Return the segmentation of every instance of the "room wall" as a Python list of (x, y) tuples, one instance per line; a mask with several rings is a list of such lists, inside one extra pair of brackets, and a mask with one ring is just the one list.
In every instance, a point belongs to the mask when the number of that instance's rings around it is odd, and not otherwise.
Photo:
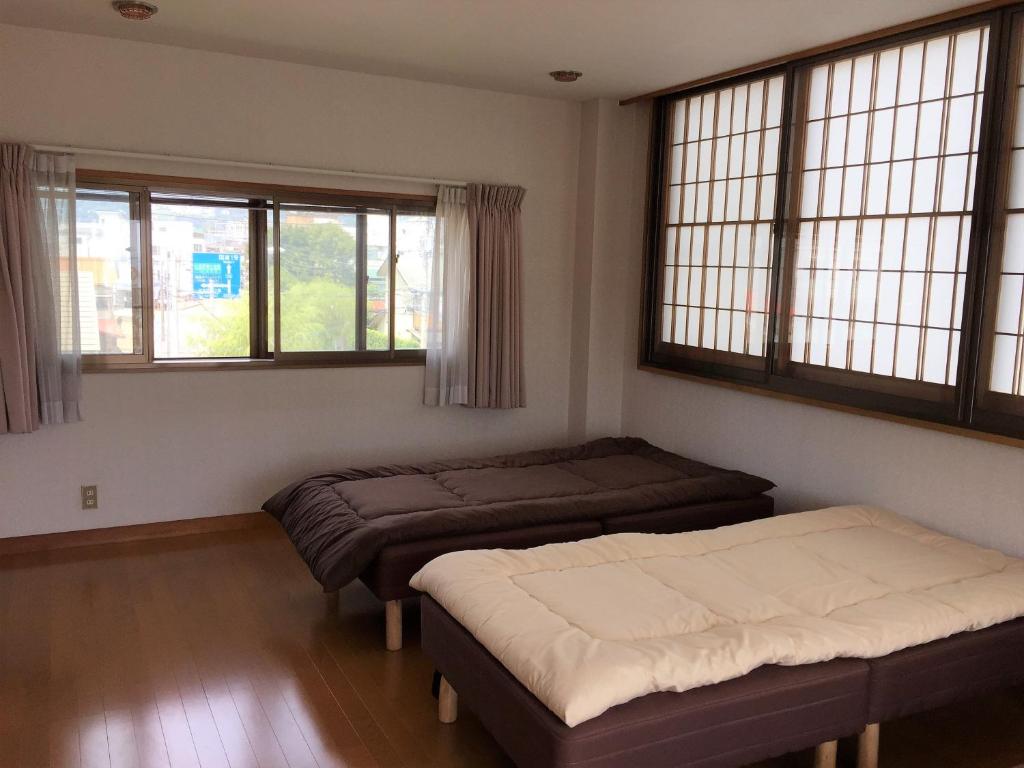
[[(86, 422), (0, 438), (0, 537), (241, 512), (255, 509), (271, 492), (300, 475), (349, 464), (493, 452), (563, 443), (567, 433), (580, 104), (502, 94), (146, 44), (0, 25), (0, 139), (448, 178), (522, 184), (528, 189), (524, 206), (525, 365), (528, 408), (509, 413), (421, 407), (421, 368), (403, 367), (86, 375), (84, 385)], [(361, 189), (396, 188), (365, 181), (82, 157), (79, 166)], [(79, 485), (99, 485), (99, 510), (80, 511)]]
[[(0, 138), (430, 176), (524, 184), (527, 409), (507, 413), (425, 408), (418, 404), (422, 369), (401, 367), (186, 373), (97, 374), (84, 377), (86, 422), (0, 439), (0, 537), (248, 511), (295, 476), (339, 465), (509, 450), (607, 434), (634, 434), (693, 457), (762, 474), (780, 485), (775, 494), (781, 512), (856, 501), (883, 504), (942, 530), (1024, 555), (1024, 450), (637, 371), (636, 363), (646, 166), (647, 108), (604, 101), (579, 104), (447, 87), (196, 51), (0, 26)], [(369, 189), (396, 187), (337, 179), (83, 157), (82, 166)], [(78, 485), (99, 484), (100, 509), (87, 513), (79, 510)]]
[(854, 415), (634, 370), (627, 377), (623, 416), (625, 432), (639, 434), (660, 445), (712, 463), (737, 468), (769, 478), (779, 486), (774, 493), (779, 512), (797, 511), (841, 504), (872, 503), (900, 512), (930, 527), (1024, 557), (1024, 450), (858, 415)]
[[(937, 529), (1024, 557), (1024, 450), (857, 415), (746, 393), (636, 369), (642, 268), (642, 225), (635, 217), (628, 222), (633, 232), (631, 244), (619, 257), (629, 262), (621, 294), (627, 302), (623, 366), (622, 431), (691, 457), (767, 477), (779, 486), (773, 493), (779, 512), (790, 512), (840, 504), (869, 503), (887, 507)], [(643, 211), (646, 167), (635, 157), (646, 152), (648, 122), (639, 116), (621, 155), (634, 155), (633, 169), (640, 173), (622, 192), (621, 210)]]
[(585, 439), (588, 428), (588, 389), (590, 385), (590, 328), (593, 305), (592, 300), (596, 213), (596, 200), (598, 177), (602, 170), (599, 166), (598, 142), (600, 111), (597, 99), (582, 104), (580, 132), (577, 184), (575, 248), (573, 270), (572, 341), (570, 361), (570, 386), (568, 424), (569, 438), (577, 441)]
[(600, 99), (584, 103), (582, 112), (577, 210), (569, 428), (570, 441), (580, 441), (621, 433), (623, 366), (626, 335), (632, 321), (622, 300), (623, 285), (629, 281), (630, 262), (624, 255), (630, 253), (639, 236), (638, 221), (642, 207), (624, 207), (633, 184), (643, 176), (637, 171), (646, 160), (629, 151), (646, 111), (642, 108), (620, 108), (614, 100)]

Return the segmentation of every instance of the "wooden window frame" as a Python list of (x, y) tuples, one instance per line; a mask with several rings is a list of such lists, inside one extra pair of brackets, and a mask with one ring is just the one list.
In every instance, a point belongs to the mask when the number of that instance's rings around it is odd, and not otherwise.
[[(974, 423), (980, 428), (1005, 434), (1024, 435), (1024, 397), (989, 390), (988, 385), (993, 360), (995, 329), (1004, 247), (1005, 226), (1008, 218), (1005, 203), (1009, 192), (1010, 160), (1017, 100), (1021, 96), (1017, 76), (1024, 59), (1024, 6), (1019, 6), (1007, 21), (1007, 61), (998, 83), (1001, 89), (1004, 108), (995, 131), (997, 138), (996, 156), (997, 162), (991, 194), (991, 225), (988, 233), (984, 263), (979, 267), (980, 301), (979, 340), (975, 352), (977, 360), (975, 388), (971, 416)], [(1014, 95), (1012, 99), (1007, 96), (1011, 91)]]
[[(773, 218), (769, 220), (750, 222), (752, 230), (762, 224), (770, 224), (773, 233), (768, 260), (768, 303), (766, 317), (766, 357), (739, 352), (674, 344), (662, 341), (663, 305), (659, 298), (650, 319), (652, 345), (650, 362), (683, 371), (708, 374), (720, 372), (737, 381), (763, 382), (768, 374), (768, 362), (773, 348), (776, 287), (773, 282), (777, 269), (778, 253), (774, 234), (779, 228), (788, 174), (786, 153), (782, 150), (788, 143), (789, 123), (786, 118), (790, 108), (789, 101), (790, 91), (786, 69), (776, 67), (700, 86), (662, 99), (658, 116), (662, 123), (657, 135), (652, 138), (652, 149), (658, 141), (660, 162), (664, 164), (656, 177), (652, 175), (652, 190), (657, 183), (658, 209), (651, 238), (654, 243), (653, 257), (657, 262), (663, 249), (665, 233), (669, 225), (665, 201), (671, 190), (671, 181), (663, 170), (670, 165), (673, 144), (670, 126), (672, 107), (681, 100), (763, 80), (766, 84), (779, 75), (784, 76), (779, 134), (779, 155), (776, 165), (776, 190)], [(664, 296), (664, 265), (658, 265), (653, 274), (655, 297)], [(695, 222), (688, 225), (683, 223), (681, 211), (677, 229), (686, 226), (736, 226), (731, 222)], [(759, 159), (757, 177), (764, 176)], [(712, 190), (709, 185), (709, 205)]]
[[(395, 349), (395, 273), (397, 257), (396, 224), (400, 215), (433, 215), (437, 204), (435, 196), (331, 189), (80, 169), (75, 183), (83, 188), (129, 191), (133, 217), (138, 216), (141, 293), (142, 349), (133, 354), (82, 355), (84, 373), (173, 371), (240, 370), (366, 366), (421, 365), (425, 363), (425, 350)], [(155, 359), (153, 345), (152, 218), (150, 209), (151, 195), (177, 195), (181, 198), (165, 202), (184, 205), (190, 197), (201, 203), (201, 196), (225, 196), (249, 202), (231, 204), (249, 210), (250, 348), (249, 357)], [(279, 254), (279, 205), (328, 207), (357, 213), (378, 212), (389, 215), (388, 350), (365, 350), (365, 302), (357, 301), (358, 351), (280, 352), (280, 260), (275, 257), (273, 265), (268, 264), (268, 251)], [(365, 297), (365, 264), (357, 246), (357, 293)], [(273, 272), (274, 339), (270, 339), (270, 287), (271, 268)], [(271, 218), (274, 243), (267, 242)]]
[[(1024, 32), (1024, 3), (1001, 2), (907, 25), (775, 60), (762, 67), (747, 67), (654, 96), (651, 129), (640, 342), (638, 365), (643, 369), (693, 376), (786, 398), (951, 428), (968, 433), (985, 433), (1024, 439), (1024, 397), (1008, 399), (985, 391), (991, 327), (999, 268), (999, 243), (993, 244), (999, 197), (1006, 183), (1005, 141), (1012, 127), (1013, 103), (1007, 96), (1007, 78), (1015, 75), (1014, 63)], [(956, 382), (951, 386), (788, 362), (789, 324), (798, 222), (793, 207), (799, 204), (799, 174), (803, 149), (799, 141), (807, 110), (800, 102), (813, 66), (978, 25), (988, 25), (989, 36), (970, 235), (967, 253), (963, 312)], [(719, 356), (695, 354), (692, 347), (683, 352), (661, 341), (663, 217), (667, 173), (670, 111), (674, 102), (697, 94), (780, 74), (785, 73), (784, 109), (780, 153), (768, 343), (763, 365), (755, 370)]]
[(144, 187), (127, 184), (112, 184), (105, 180), (83, 179), (83, 172), (78, 172), (76, 186), (98, 191), (124, 192), (128, 194), (130, 215), (133, 222), (138, 222), (138, 227), (132, 227), (130, 237), (139, 262), (138, 278), (141, 284), (132, 286), (133, 296), (138, 289), (139, 299), (138, 312), (133, 306), (133, 334), (141, 342), (136, 350), (133, 339), (133, 352), (120, 354), (103, 353), (95, 354), (83, 354), (83, 371), (105, 368), (115, 368), (123, 366), (135, 367), (146, 364), (151, 358), (151, 335), (146, 331), (151, 325), (151, 318), (146, 316), (152, 311), (147, 299), (147, 285), (151, 284), (149, 259), (145, 258), (143, 244), (149, 241), (149, 215), (143, 209), (149, 206)]

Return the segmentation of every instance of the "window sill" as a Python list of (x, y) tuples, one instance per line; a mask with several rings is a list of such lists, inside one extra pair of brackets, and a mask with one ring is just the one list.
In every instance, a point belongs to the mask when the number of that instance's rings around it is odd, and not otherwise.
[(408, 366), (420, 366), (425, 364), (425, 350), (404, 350), (399, 353), (341, 353), (337, 356), (324, 356), (310, 357), (303, 355), (295, 359), (267, 359), (245, 358), (198, 360), (170, 360), (151, 362), (122, 362), (92, 363), (87, 359), (83, 361), (83, 373), (137, 373), (203, 371), (261, 371), (281, 369), (338, 368)]
[(982, 427), (972, 427), (939, 422), (856, 407), (777, 390), (764, 385), (749, 384), (684, 372), (641, 361), (636, 368), (643, 372), (662, 375), (684, 380), (784, 401), (798, 403), (826, 409), (905, 425), (1024, 449), (1024, 439), (994, 431), (983, 431)]

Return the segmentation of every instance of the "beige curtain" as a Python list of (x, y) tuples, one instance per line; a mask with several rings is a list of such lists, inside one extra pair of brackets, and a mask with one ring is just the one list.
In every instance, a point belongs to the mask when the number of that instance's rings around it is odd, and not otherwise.
[(36, 355), (35, 342), (37, 336), (35, 274), (29, 257), (39, 246), (38, 235), (32, 224), (36, 219), (34, 211), (36, 203), (31, 191), (30, 148), (19, 145), (0, 145), (0, 398), (3, 406), (0, 410), (0, 433), (33, 431), (39, 427), (38, 391), (35, 382)]
[(74, 214), (75, 183), (73, 157), (36, 153), (26, 145), (0, 144), (0, 432), (32, 432), (41, 425), (79, 420), (80, 352), (77, 312), (77, 270), (75, 261)]
[(516, 408), (525, 406), (521, 294), (521, 264), (522, 240), (521, 204), (525, 194), (523, 187), (471, 184), (467, 187), (467, 206), (469, 223), (471, 258), (473, 270), (470, 297), (469, 387), (467, 406), (481, 408)]

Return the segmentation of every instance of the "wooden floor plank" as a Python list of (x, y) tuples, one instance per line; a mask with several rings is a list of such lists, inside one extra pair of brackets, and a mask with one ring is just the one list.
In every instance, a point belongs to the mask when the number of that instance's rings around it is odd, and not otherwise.
[(80, 768), (81, 764), (79, 741), (78, 721), (74, 718), (55, 720), (50, 723), (47, 734), (47, 740), (49, 755), (49, 765), (55, 768), (59, 766), (63, 768)]
[[(358, 583), (344, 589), (340, 600), (326, 601), (286, 538), (275, 528), (126, 543), (0, 557), (0, 768), (326, 768), (510, 768), (511, 764), (465, 706), (456, 725), (440, 726), (430, 688), (432, 665), (420, 652), (417, 613), (413, 603), (405, 606), (405, 650), (391, 654), (382, 649), (383, 612), (379, 603)], [(1010, 768), (1024, 763), (1024, 694), (1010, 692), (883, 725), (881, 768)], [(790, 768), (806, 762), (806, 754), (764, 762), (756, 768)]]
[(106, 710), (105, 715), (108, 750), (111, 768), (139, 768), (140, 759), (136, 742), (131, 710)]
[(234, 706), (261, 768), (290, 768), (276, 734), (259, 701), (249, 680), (234, 680), (229, 687), (230, 694)]
[(166, 742), (157, 707), (155, 701), (134, 708), (131, 713), (134, 734), (139, 756), (141, 768), (170, 768), (170, 762)]
[(105, 715), (101, 713), (82, 718), (79, 722), (79, 749), (82, 768), (110, 768), (110, 753), (106, 725)]

